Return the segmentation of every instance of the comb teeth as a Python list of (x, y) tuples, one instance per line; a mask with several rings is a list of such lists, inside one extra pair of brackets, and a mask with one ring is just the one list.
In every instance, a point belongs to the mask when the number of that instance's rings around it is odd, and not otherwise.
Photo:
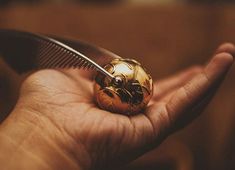
[(78, 55), (60, 46), (55, 43), (49, 41), (38, 39), (39, 47), (38, 45), (37, 58), (38, 68), (42, 69), (45, 68), (80, 68), (88, 70), (92, 70), (97, 69), (93, 64), (81, 56)]

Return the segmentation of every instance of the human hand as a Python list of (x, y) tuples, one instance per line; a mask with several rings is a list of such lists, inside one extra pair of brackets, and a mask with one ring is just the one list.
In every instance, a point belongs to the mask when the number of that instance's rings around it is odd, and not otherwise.
[[(233, 62), (233, 56), (235, 53), (235, 47), (230, 44), (225, 44), (218, 49), (217, 53), (206, 66), (199, 66), (190, 68), (181, 73), (166, 79), (157, 82), (153, 98), (145, 112), (138, 115), (128, 117), (120, 114), (114, 114), (98, 108), (93, 101), (93, 83), (79, 75), (78, 70), (43, 70), (35, 73), (28, 77), (24, 82), (21, 89), (21, 93), (17, 104), (14, 110), (7, 119), (0, 125), (0, 162), (3, 168), (8, 169), (110, 169), (115, 166), (120, 166), (125, 164), (157, 146), (171, 133), (187, 124), (200, 113), (209, 101), (224, 78), (229, 68)], [(14, 158), (15, 162), (11, 164), (7, 164), (4, 160), (13, 160)]]

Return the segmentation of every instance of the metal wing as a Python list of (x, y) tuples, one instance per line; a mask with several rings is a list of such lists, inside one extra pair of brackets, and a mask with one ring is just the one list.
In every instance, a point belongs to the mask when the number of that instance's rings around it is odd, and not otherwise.
[(69, 40), (61, 38), (56, 37), (52, 38), (45, 36), (25, 32), (10, 30), (0, 30), (0, 53), (6, 62), (15, 70), (20, 73), (21, 73), (36, 69), (53, 68), (80, 68), (90, 70), (96, 70), (113, 79), (113, 76), (105, 70), (102, 66), (110, 61), (114, 58), (120, 57), (104, 49), (90, 45), (86, 43), (79, 41)]
[(54, 36), (49, 36), (65, 44), (78, 51), (87, 56), (101, 66), (103, 66), (111, 61), (115, 58), (121, 58), (121, 57), (103, 48), (92, 45), (88, 43), (76, 40), (68, 39), (63, 38)]

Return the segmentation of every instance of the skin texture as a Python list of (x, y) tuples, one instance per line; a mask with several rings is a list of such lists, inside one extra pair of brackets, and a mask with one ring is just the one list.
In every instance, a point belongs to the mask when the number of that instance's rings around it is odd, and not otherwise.
[(133, 160), (159, 145), (165, 138), (175, 131), (185, 126), (201, 113), (213, 96), (221, 83), (232, 64), (235, 51), (234, 45), (227, 43), (218, 48), (213, 58), (204, 66), (193, 66), (177, 74), (156, 83), (154, 95), (148, 107), (144, 113), (130, 117), (118, 114), (114, 114), (98, 108), (93, 100), (93, 84), (90, 80), (78, 75), (80, 72), (76, 70), (42, 70), (30, 75), (22, 84), (19, 99), (14, 109), (8, 117), (0, 126), (0, 164), (2, 169), (46, 169), (50, 170), (57, 169), (111, 169), (111, 167), (123, 166)]

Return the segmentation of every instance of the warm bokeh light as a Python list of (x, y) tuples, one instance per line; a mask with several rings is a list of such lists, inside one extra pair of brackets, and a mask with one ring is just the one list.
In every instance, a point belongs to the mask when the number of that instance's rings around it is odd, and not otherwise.
[[(0, 28), (18, 29), (33, 32), (38, 32), (46, 34), (84, 40), (108, 49), (127, 58), (134, 58), (141, 62), (148, 69), (155, 80), (176, 72), (184, 68), (193, 64), (202, 64), (210, 58), (215, 48), (220, 44), (224, 42), (231, 42), (235, 43), (235, 6), (232, 0), (163, 0), (159, 1), (149, 0), (49, 0), (0, 0)], [(235, 104), (234, 100), (235, 94), (235, 67), (233, 67), (226, 80), (204, 114), (188, 127), (167, 139), (159, 148), (151, 152), (134, 164), (126, 169), (159, 169), (194, 170), (192, 169), (209, 170), (235, 169), (235, 130), (234, 126), (235, 114)], [(4, 99), (0, 98), (0, 118), (4, 119), (11, 109), (15, 101), (15, 96), (8, 95), (7, 90), (11, 93), (15, 93), (19, 86), (15, 81), (21, 78), (10, 70), (10, 72), (0, 60), (0, 97), (5, 95)]]

